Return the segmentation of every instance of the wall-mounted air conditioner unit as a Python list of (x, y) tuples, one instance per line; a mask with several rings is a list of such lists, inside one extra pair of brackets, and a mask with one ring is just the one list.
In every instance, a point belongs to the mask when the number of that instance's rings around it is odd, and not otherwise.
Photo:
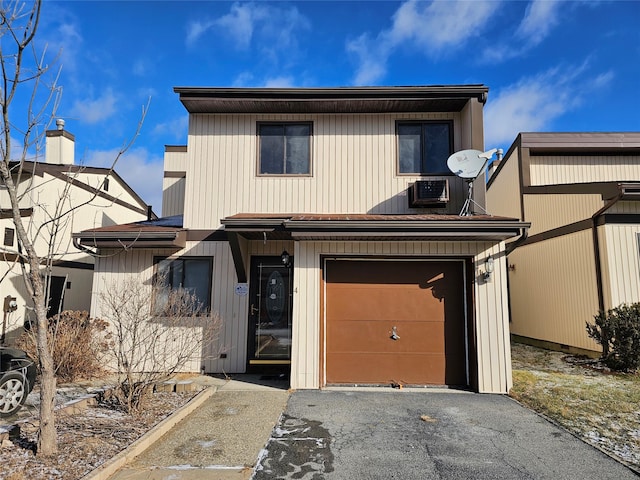
[(436, 180), (419, 180), (410, 185), (409, 192), (409, 201), (410, 207), (441, 207), (449, 201), (449, 188), (447, 179), (438, 179)]

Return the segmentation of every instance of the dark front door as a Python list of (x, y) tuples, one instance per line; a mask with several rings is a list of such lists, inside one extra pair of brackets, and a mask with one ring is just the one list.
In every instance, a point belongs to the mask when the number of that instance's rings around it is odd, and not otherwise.
[(48, 304), (47, 317), (51, 317), (58, 314), (63, 310), (64, 292), (66, 281), (66, 277), (58, 276), (51, 276), (50, 281)]
[(285, 365), (290, 364), (291, 356), (291, 345), (292, 267), (283, 265), (280, 256), (275, 257), (253, 257), (251, 262), (249, 304), (248, 367), (254, 367), (260, 365)]

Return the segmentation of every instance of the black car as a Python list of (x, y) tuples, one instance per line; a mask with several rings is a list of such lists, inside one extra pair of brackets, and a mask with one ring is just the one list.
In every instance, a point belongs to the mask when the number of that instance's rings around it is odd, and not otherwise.
[(36, 367), (35, 363), (24, 351), (17, 349), (5, 347), (0, 347), (0, 417), (7, 417), (16, 413), (21, 407), (34, 386), (36, 377)]

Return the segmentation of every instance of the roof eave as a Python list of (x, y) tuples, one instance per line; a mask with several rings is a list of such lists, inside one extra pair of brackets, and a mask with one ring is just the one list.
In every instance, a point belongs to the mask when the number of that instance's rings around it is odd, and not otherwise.
[(426, 111), (461, 111), (471, 98), (485, 104), (488, 93), (488, 87), (481, 85), (440, 85), (434, 86), (400, 87), (352, 87), (330, 88), (223, 88), (175, 87), (174, 91), (179, 94), (181, 101), (189, 113), (372, 113)]
[(183, 248), (186, 244), (186, 231), (181, 230), (174, 232), (86, 232), (75, 233), (72, 235), (73, 239), (83, 246), (93, 248), (179, 248)]

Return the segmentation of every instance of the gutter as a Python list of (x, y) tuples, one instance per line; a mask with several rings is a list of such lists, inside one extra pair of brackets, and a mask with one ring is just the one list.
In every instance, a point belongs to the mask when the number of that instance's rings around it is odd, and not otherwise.
[(86, 247), (80, 243), (80, 238), (76, 237), (72, 237), (72, 241), (75, 248), (94, 257), (98, 255), (97, 251), (95, 251)]

